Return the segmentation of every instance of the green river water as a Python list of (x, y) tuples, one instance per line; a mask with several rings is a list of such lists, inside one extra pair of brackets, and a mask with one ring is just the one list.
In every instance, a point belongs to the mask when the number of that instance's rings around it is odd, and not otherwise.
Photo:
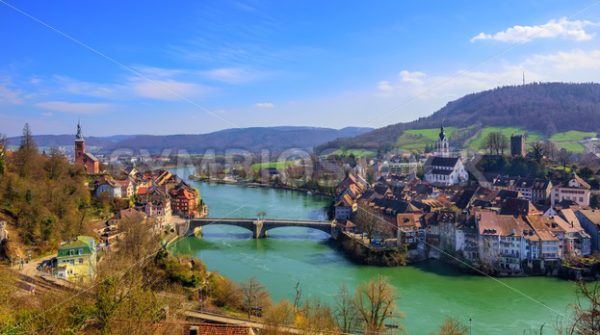
[[(303, 228), (280, 228), (269, 231), (269, 238), (262, 240), (253, 240), (250, 232), (238, 227), (216, 225), (203, 228), (204, 235), (202, 239), (190, 237), (177, 241), (172, 247), (174, 252), (196, 256), (203, 260), (210, 270), (217, 271), (234, 280), (239, 281), (255, 277), (268, 287), (274, 299), (294, 299), (296, 282), (301, 284), (303, 297), (318, 296), (326, 302), (333, 303), (335, 294), (342, 283), (351, 290), (361, 283), (379, 275), (388, 277), (400, 296), (398, 304), (405, 317), (392, 323), (401, 323), (409, 334), (429, 334), (438, 327), (446, 317), (453, 317), (467, 324), (472, 319), (472, 334), (521, 334), (533, 331), (544, 325), (544, 334), (551, 334), (559, 315), (568, 313), (568, 304), (575, 302), (575, 284), (563, 280), (541, 277), (497, 279), (465, 275), (442, 263), (435, 261), (426, 262), (417, 266), (386, 268), (356, 265), (347, 260), (342, 254), (330, 245), (327, 234)], [(325, 206), (330, 202), (327, 198), (290, 191), (192, 182), (201, 192), (203, 198), (209, 207), (209, 217), (255, 217), (259, 211), (265, 211), (268, 218), (313, 219), (325, 219)]]

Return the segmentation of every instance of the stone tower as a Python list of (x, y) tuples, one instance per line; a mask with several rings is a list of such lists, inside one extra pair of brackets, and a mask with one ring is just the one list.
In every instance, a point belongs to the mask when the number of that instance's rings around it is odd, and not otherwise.
[(512, 135), (511, 138), (510, 142), (511, 156), (516, 157), (525, 157), (526, 153), (526, 145), (525, 136), (521, 134), (519, 135)]

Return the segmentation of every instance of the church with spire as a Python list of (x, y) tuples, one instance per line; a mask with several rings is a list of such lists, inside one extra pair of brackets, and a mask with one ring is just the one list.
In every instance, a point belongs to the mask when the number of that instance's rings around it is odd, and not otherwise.
[(87, 174), (98, 174), (100, 171), (100, 160), (90, 153), (86, 152), (85, 141), (83, 137), (80, 122), (78, 122), (77, 127), (77, 131), (75, 139), (75, 164), (83, 167)]
[(449, 141), (447, 136), (446, 135), (443, 125), (440, 127), (440, 131), (439, 136), (434, 146), (434, 154), (439, 156), (448, 157), (450, 152), (449, 145)]
[(435, 185), (446, 186), (450, 186), (465, 183), (468, 179), (468, 173), (459, 155), (450, 155), (449, 139), (446, 134), (443, 124), (440, 128), (439, 136), (434, 145), (434, 150), (433, 155), (429, 156), (424, 165), (424, 177), (426, 181)]

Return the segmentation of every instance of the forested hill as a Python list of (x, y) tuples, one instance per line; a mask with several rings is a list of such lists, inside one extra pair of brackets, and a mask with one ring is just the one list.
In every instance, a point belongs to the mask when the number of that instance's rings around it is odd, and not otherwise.
[(441, 125), (463, 128), (475, 125), (481, 127), (516, 127), (538, 132), (549, 136), (556, 133), (571, 130), (590, 131), (595, 132), (600, 131), (600, 84), (594, 83), (534, 83), (525, 85), (500, 87), (495, 89), (467, 95), (448, 104), (430, 116), (422, 118), (412, 122), (395, 124), (374, 130), (353, 138), (336, 140), (320, 146), (319, 149), (342, 147), (371, 148), (371, 149), (392, 145), (405, 129), (437, 128)]
[[(191, 153), (202, 153), (208, 150), (244, 149), (256, 152), (264, 149), (276, 152), (292, 148), (311, 149), (315, 146), (338, 138), (353, 137), (371, 131), (372, 128), (349, 127), (341, 129), (310, 127), (301, 127), (283, 126), (281, 127), (259, 127), (227, 129), (205, 134), (171, 135), (124, 135), (104, 137), (86, 137), (86, 142), (93, 152), (109, 152), (116, 149), (131, 149), (137, 151), (143, 149), (153, 153), (159, 153), (166, 149), (185, 150)], [(33, 137), (35, 143), (41, 147), (62, 147), (71, 148), (75, 139), (74, 135), (41, 135)], [(13, 137), (8, 139), (8, 144), (12, 146), (18, 146), (21, 141), (21, 137)]]

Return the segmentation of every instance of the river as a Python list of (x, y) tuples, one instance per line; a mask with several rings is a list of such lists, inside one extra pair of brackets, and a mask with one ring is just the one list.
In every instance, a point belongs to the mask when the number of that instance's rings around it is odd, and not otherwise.
[[(405, 315), (404, 319), (392, 321), (403, 325), (410, 334), (429, 334), (437, 328), (446, 317), (453, 317), (467, 324), (472, 319), (472, 334), (521, 334), (525, 331), (536, 331), (544, 324), (545, 333), (551, 334), (559, 315), (568, 313), (568, 304), (575, 302), (575, 287), (573, 283), (557, 279), (541, 277), (496, 279), (484, 277), (465, 275), (444, 264), (434, 261), (426, 262), (418, 266), (387, 268), (357, 265), (347, 260), (344, 256), (331, 246), (325, 233), (302, 228), (280, 228), (269, 231), (269, 238), (262, 240), (253, 240), (250, 232), (237, 227), (215, 225), (203, 228), (203, 239), (190, 237), (177, 241), (173, 247), (173, 252), (196, 256), (203, 260), (210, 270), (217, 271), (234, 280), (241, 281), (255, 277), (269, 288), (274, 300), (285, 298), (294, 300), (296, 282), (301, 284), (303, 297), (316, 296), (332, 304), (339, 286), (344, 284), (351, 290), (361, 283), (380, 275), (388, 277), (401, 297), (398, 301), (399, 308)], [(264, 211), (267, 217), (298, 219), (325, 219), (325, 208), (330, 200), (326, 198), (292, 191), (190, 182), (201, 190), (202, 197), (209, 207), (209, 217), (255, 217), (259, 211)]]

